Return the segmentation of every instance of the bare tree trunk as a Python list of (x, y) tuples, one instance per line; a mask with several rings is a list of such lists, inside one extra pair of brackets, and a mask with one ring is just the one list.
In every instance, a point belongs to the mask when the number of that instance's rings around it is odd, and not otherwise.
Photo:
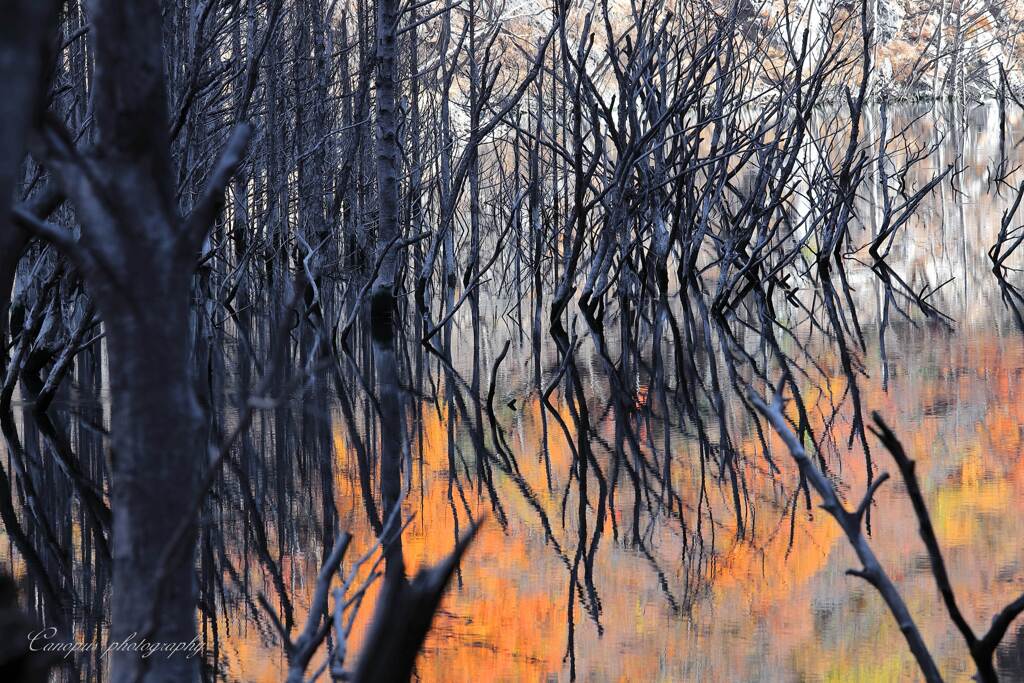
[[(114, 561), (111, 641), (121, 641), (135, 633), (157, 642), (190, 642), (196, 635), (196, 590), (193, 568), (195, 530), (191, 530), (180, 552), (173, 554), (168, 570), (157, 566), (167, 542), (189, 510), (194, 497), (202, 455), (199, 408), (190, 384), (188, 271), (166, 272), (178, 266), (150, 262), (144, 265), (165, 270), (163, 278), (140, 276), (134, 289), (134, 311), (116, 304), (105, 309), (109, 339), (114, 464), (112, 493)], [(143, 663), (136, 652), (114, 652), (111, 667), (114, 681), (135, 681), (134, 672), (140, 665), (148, 669), (142, 681), (189, 681), (198, 677), (197, 660), (183, 657), (152, 657)], [(155, 585), (154, 576), (167, 575), (163, 586)]]
[[(68, 141), (49, 136), (49, 165), (74, 203), (83, 231), (79, 242), (60, 229), (40, 227), (44, 235), (64, 249), (78, 265), (99, 308), (108, 334), (112, 409), (112, 490), (113, 538), (112, 641), (189, 642), (196, 637), (195, 532), (192, 507), (204, 452), (200, 429), (201, 415), (191, 384), (190, 293), (196, 255), (222, 204), (224, 189), (239, 161), (248, 135), (248, 126), (238, 129), (187, 220), (179, 214), (167, 129), (168, 113), (162, 46), (162, 13), (157, 0), (93, 0), (90, 13), (96, 64), (93, 99), (100, 144), (87, 160), (70, 148)], [(190, 681), (198, 678), (198, 659), (185, 657), (144, 657), (138, 648), (112, 648), (112, 681)], [(167, 544), (186, 521), (188, 529), (176, 547)]]
[(940, 0), (940, 7), (936, 29), (937, 34), (936, 43), (936, 55), (933, 76), (932, 90), (933, 108), (941, 96), (941, 82), (940, 75), (943, 62), (942, 52), (943, 48), (944, 27), (946, 16), (947, 0)]
[(43, 89), (44, 69), (49, 62), (50, 41), (56, 33), (55, 26), (59, 4), (56, 0), (15, 0), (4, 5), (6, 19), (0, 23), (0, 83), (4, 84), (4, 97), (0, 99), (0, 368), (6, 364), (8, 309), (17, 264), (27, 241), (27, 235), (9, 220), (9, 202), (18, 184), (19, 171), (24, 152), (24, 142), (32, 119), (43, 110), (40, 106)]
[(387, 249), (377, 280), (375, 296), (392, 297), (397, 273), (400, 252), (393, 244), (399, 236), (401, 151), (399, 146), (397, 101), (398, 77), (397, 34), (400, 15), (399, 0), (377, 0), (377, 78), (376, 82), (377, 128), (378, 238), (378, 254)]

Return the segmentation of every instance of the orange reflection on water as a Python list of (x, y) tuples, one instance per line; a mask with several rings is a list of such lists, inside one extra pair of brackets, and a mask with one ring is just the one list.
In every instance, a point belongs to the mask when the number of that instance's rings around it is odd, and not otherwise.
[[(871, 587), (843, 573), (856, 562), (834, 522), (820, 508), (807, 509), (801, 493), (793, 519), (796, 471), (777, 438), (771, 438), (772, 454), (782, 473), (772, 475), (752, 431), (739, 444), (743, 476), (753, 503), (745, 516), (746, 536), (738, 539), (728, 486), (709, 464), (710, 515), (703, 507), (704, 555), (693, 546), (701, 467), (691, 439), (673, 435), (672, 482), (683, 502), (688, 551), (678, 517), (665, 513), (656, 524), (640, 526), (646, 552), (630, 544), (634, 496), (623, 472), (594, 557), (593, 582), (600, 604), (599, 627), (589, 615), (581, 565), (573, 612), (577, 675), (581, 680), (678, 681), (917, 681), (917, 669), (896, 626)], [(473, 441), (456, 416), (457, 482), (449, 477), (448, 411), (423, 410), (422, 441), (413, 445), (412, 484), (403, 508), (413, 519), (402, 538), (408, 573), (443, 557), (472, 518), (488, 516), (451, 585), (416, 669), (425, 681), (530, 681), (568, 678), (569, 574), (578, 541), (578, 485), (571, 487), (563, 520), (562, 498), (573, 455), (549, 414), (547, 448), (553, 485), (546, 484), (540, 402), (534, 397), (499, 413), (519, 466), (518, 479), (493, 468), (493, 483), (508, 525), (502, 527), (477, 476)], [(1024, 515), (1024, 463), (1020, 461), (1024, 348), (995, 336), (963, 335), (924, 327), (903, 336), (903, 350), (917, 358), (912, 368), (891, 368), (888, 392), (869, 380), (862, 385), (864, 405), (885, 415), (914, 459), (963, 612), (978, 630), (993, 612), (1024, 589), (1024, 553), (1016, 542)], [(872, 546), (901, 590), (948, 680), (967, 680), (972, 671), (966, 650), (942, 610), (901, 482), (892, 481), (881, 489), (872, 512)], [(374, 535), (359, 504), (358, 478), (341, 420), (335, 426), (340, 465), (334, 488), (343, 519), (361, 553)], [(829, 462), (848, 507), (856, 504), (867, 483), (867, 469), (859, 446), (846, 451), (847, 417), (835, 426), (843, 457)], [(234, 636), (238, 669), (249, 680), (273, 679), (255, 664), (275, 651), (266, 638), (251, 632)], [(844, 380), (837, 374), (824, 389), (805, 388), (808, 402), (822, 404), (844, 393)], [(587, 548), (592, 541), (598, 500), (596, 477), (588, 478)], [(875, 472), (896, 470), (877, 442), (871, 441)], [(372, 591), (351, 645), (354, 653), (372, 613)], [(607, 417), (594, 426), (605, 442), (614, 443), (615, 420)], [(615, 455), (597, 447), (594, 452), (607, 480)], [(647, 436), (660, 445), (663, 434), (657, 426), (641, 440), (648, 458)], [(553, 539), (544, 532), (537, 507), (546, 513)], [(307, 577), (314, 575), (316, 554), (306, 558)], [(559, 413), (571, 425), (568, 408), (558, 400)], [(821, 435), (823, 416), (815, 412), (815, 433)], [(822, 366), (839, 366), (823, 352)], [(532, 504), (523, 493), (524, 481), (533, 497)], [(877, 360), (869, 363), (869, 373), (878, 373)]]

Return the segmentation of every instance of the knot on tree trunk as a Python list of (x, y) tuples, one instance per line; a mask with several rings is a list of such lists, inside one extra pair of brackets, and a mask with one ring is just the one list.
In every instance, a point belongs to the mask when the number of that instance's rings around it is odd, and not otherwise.
[(389, 284), (374, 284), (370, 299), (369, 305), (370, 325), (372, 338), (376, 341), (386, 343), (391, 341), (394, 336), (393, 320), (395, 305), (395, 300), (392, 288)]

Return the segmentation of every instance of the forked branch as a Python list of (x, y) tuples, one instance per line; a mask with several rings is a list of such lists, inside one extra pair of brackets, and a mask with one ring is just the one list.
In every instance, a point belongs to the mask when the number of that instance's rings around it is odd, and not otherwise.
[(920, 535), (926, 546), (933, 575), (949, 616), (963, 636), (977, 668), (977, 678), (984, 683), (993, 683), (999, 680), (993, 662), (994, 653), (1011, 623), (1024, 609), (1024, 594), (1013, 601), (996, 615), (989, 630), (979, 640), (959, 609), (941, 550), (915, 472), (915, 461), (909, 458), (898, 439), (878, 413), (874, 411), (873, 418), (876, 426), (871, 429), (891, 454), (900, 470), (918, 522)]
[(861, 569), (849, 570), (849, 574), (863, 578), (879, 592), (898, 624), (926, 680), (930, 683), (939, 683), (943, 679), (902, 597), (894, 584), (880, 564), (862, 532), (862, 511), (866, 508), (883, 477), (881, 476), (865, 495), (856, 513), (847, 511), (840, 501), (830, 480), (817, 469), (806, 453), (800, 441), (791, 430), (783, 412), (783, 401), (780, 384), (770, 405), (766, 403), (753, 391), (750, 396), (752, 402), (765, 417), (784, 442), (803, 475), (823, 500), (822, 507), (834, 517), (844, 532), (862, 565)]

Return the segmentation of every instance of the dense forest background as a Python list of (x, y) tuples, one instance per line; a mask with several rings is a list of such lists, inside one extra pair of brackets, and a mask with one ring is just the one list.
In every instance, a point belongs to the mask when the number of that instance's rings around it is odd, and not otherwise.
[[(998, 680), (995, 654), (1024, 600), (1000, 608), (988, 631), (975, 633), (960, 611), (909, 455), (867, 401), (869, 337), (887, 364), (886, 334), (913, 326), (953, 329), (935, 278), (918, 276), (911, 233), (945, 222), (971, 189), (968, 134), (979, 100), (991, 101), (993, 144), (979, 174), (1002, 203), (990, 231), (962, 243), (981, 259), (1008, 311), (1024, 327), (1013, 257), (1024, 238), (1016, 216), (1024, 193), (1015, 158), (1024, 73), (1024, 8), (1019, 3), (879, 0), (856, 2), (491, 2), (483, 0), (10, 0), (0, 30), (0, 193), (11, 200), (0, 221), (0, 423), (6, 448), (0, 478), (0, 508), (10, 585), (4, 585), (11, 670), (26, 679), (166, 681), (232, 678), (222, 650), (250, 626), (279, 653), (287, 679), (408, 680), (448, 587), (460, 588), (482, 523), (507, 534), (518, 513), (557, 558), (567, 678), (577, 677), (577, 626), (607, 627), (594, 565), (603, 538), (641, 558), (674, 616), (710, 583), (721, 537), (759, 543), (762, 484), (793, 522), (820, 497), (861, 563), (852, 572), (876, 588), (925, 678), (942, 679), (910, 608), (870, 548), (873, 496), (884, 481), (878, 453), (891, 453), (914, 507), (903, 522), (920, 527), (929, 571), (981, 680)], [(440, 527), (416, 529), (415, 514), (425, 515), (427, 428), (435, 417), (445, 472), (433, 484), (451, 514)], [(32, 651), (22, 634), (34, 623), (52, 628), (54, 639), (96, 645), (61, 662)], [(203, 645), (202, 656), (144, 657), (138, 650), (101, 651), (128, 638)], [(855, 291), (878, 290), (879, 322), (869, 328)], [(863, 461), (863, 498), (838, 479), (851, 459)], [(523, 413), (540, 423), (537, 442), (522, 439)], [(663, 551), (687, 567), (667, 572)], [(419, 552), (424, 535), (444, 552)]]

